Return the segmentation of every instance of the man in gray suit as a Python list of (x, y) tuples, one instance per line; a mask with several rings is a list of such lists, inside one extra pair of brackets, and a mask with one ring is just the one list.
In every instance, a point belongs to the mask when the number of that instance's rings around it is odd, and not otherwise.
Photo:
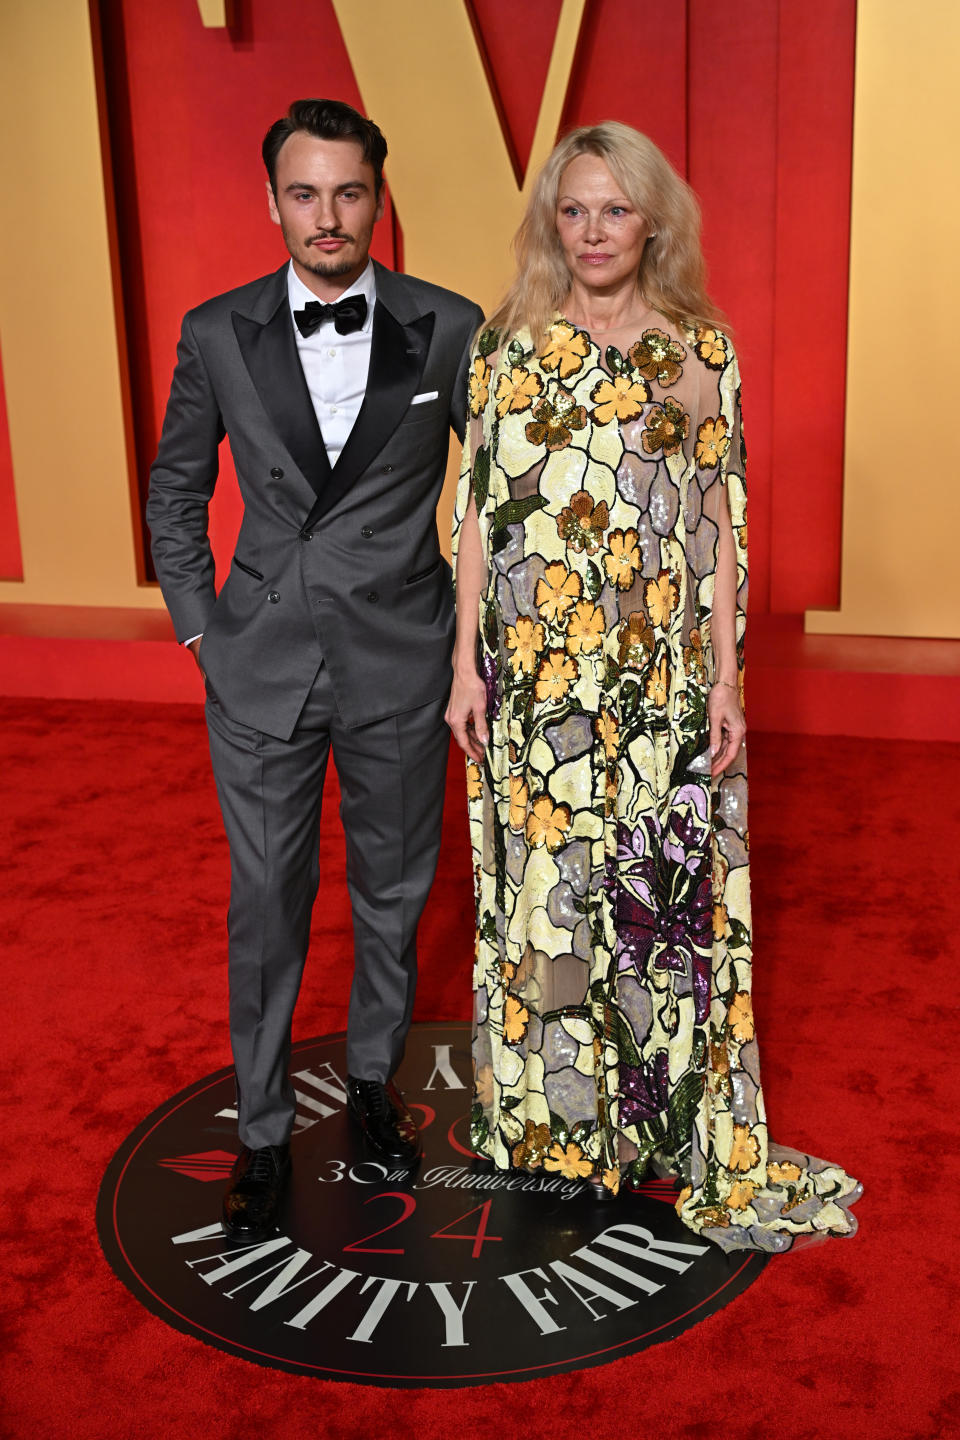
[[(271, 219), (280, 226), (291, 258), (280, 270), (204, 303), (186, 315), (147, 508), (155, 565), (179, 641), (191, 648), (205, 678), (211, 759), (231, 855), (229, 930), (230, 1021), (242, 1145), (224, 1200), (223, 1227), (236, 1240), (260, 1239), (274, 1228), (288, 1171), (294, 1100), (288, 1072), (291, 1022), (308, 946), (311, 912), (319, 884), (318, 839), (323, 783), (331, 746), (340, 779), (355, 946), (347, 1042), (348, 1108), (376, 1152), (403, 1163), (418, 1153), (417, 1130), (391, 1079), (401, 1059), (414, 999), (417, 925), (433, 879), (439, 846), (448, 738), (442, 717), (450, 682), (453, 617), (449, 567), (440, 555), (434, 512), (444, 477), (450, 427), (464, 436), (467, 351), (483, 313), (465, 298), (369, 261), (372, 228), (382, 214), (385, 142), (377, 126), (340, 101), (304, 100), (270, 128), (263, 145)], [(229, 576), (217, 595), (206, 521), (224, 435), (229, 436), (245, 512)]]

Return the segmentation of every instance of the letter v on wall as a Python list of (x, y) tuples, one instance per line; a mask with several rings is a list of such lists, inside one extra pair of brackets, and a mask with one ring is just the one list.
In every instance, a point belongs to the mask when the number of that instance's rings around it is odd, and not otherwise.
[(510, 242), (522, 216), (531, 180), (555, 142), (585, 8), (585, 0), (563, 0), (523, 190), (518, 189), (509, 153), (466, 6), (446, 0), (421, 0), (415, 5), (397, 5), (394, 0), (369, 0), (361, 7), (349, 0), (332, 0), (367, 112), (381, 125), (390, 145), (387, 174), (403, 227), (405, 268), (438, 284), (469, 294), (489, 311), (505, 288), (511, 273)]

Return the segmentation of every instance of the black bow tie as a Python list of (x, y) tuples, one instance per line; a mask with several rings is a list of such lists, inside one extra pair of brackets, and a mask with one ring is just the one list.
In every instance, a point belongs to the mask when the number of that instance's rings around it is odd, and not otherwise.
[(358, 294), (346, 297), (331, 304), (309, 301), (302, 310), (294, 310), (293, 317), (300, 333), (305, 338), (313, 334), (325, 320), (333, 320), (337, 333), (344, 335), (360, 330), (366, 321), (367, 303), (365, 296)]

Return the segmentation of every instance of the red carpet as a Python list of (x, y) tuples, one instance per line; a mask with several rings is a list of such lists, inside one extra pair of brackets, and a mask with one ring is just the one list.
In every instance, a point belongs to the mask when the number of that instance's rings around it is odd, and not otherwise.
[[(643, 1437), (647, 1440), (928, 1440), (960, 1434), (960, 1394), (953, 1323), (959, 1281), (956, 1236), (958, 1082), (956, 1076), (960, 745), (756, 735), (751, 741), (758, 1020), (773, 1137), (841, 1162), (866, 1183), (859, 1236), (774, 1260), (744, 1297), (674, 1341), (604, 1367), (542, 1381), (463, 1391), (395, 1391), (319, 1382), (253, 1366), (170, 1329), (140, 1307), (106, 1266), (93, 1229), (96, 1192), (110, 1155), (140, 1120), (170, 1094), (228, 1062), (224, 946), (228, 866), (197, 707), (0, 700), (5, 897), (0, 904), (6, 1010), (4, 1197), (7, 1201), (3, 1435), (52, 1440), (365, 1437), (552, 1437)], [(470, 884), (459, 764), (452, 764), (442, 873), (423, 927), (417, 1019), (468, 1017)], [(347, 990), (348, 923), (334, 790), (330, 790), (324, 854), (335, 879), (315, 926), (314, 950), (297, 1016), (300, 1037), (343, 1028)]]

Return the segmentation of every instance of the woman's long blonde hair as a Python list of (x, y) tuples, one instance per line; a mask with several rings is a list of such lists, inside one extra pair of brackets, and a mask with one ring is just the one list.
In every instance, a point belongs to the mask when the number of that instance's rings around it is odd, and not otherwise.
[(649, 137), (618, 121), (609, 121), (573, 130), (557, 144), (535, 180), (526, 213), (513, 241), (517, 264), (516, 278), (487, 324), (507, 337), (526, 327), (538, 345), (567, 296), (571, 284), (555, 224), (559, 182), (568, 164), (578, 155), (589, 154), (602, 159), (632, 205), (649, 222), (652, 233), (644, 249), (638, 273), (638, 287), (648, 304), (674, 323), (695, 327), (716, 325), (723, 319), (705, 292), (705, 268), (700, 245), (700, 208), (692, 191)]

